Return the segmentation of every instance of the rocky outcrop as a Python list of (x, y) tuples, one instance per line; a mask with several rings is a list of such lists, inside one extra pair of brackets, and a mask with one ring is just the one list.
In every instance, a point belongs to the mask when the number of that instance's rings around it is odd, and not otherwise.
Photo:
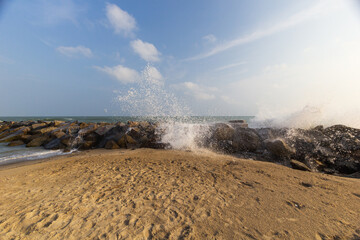
[[(332, 174), (352, 174), (360, 172), (360, 130), (341, 125), (337, 125), (326, 128), (319, 126), (312, 129), (265, 128), (253, 129), (248, 127), (246, 122), (242, 120), (237, 120), (226, 123), (219, 123), (204, 127), (204, 135), (196, 137), (195, 145), (222, 152), (264, 161), (278, 162), (297, 169)], [(67, 151), (74, 149), (84, 150), (96, 148), (104, 148), (111, 149), (126, 148), (130, 149), (142, 147), (161, 149), (172, 147), (169, 143), (160, 142), (164, 131), (160, 128), (158, 123), (143, 121), (138, 122), (132, 121), (125, 123), (91, 123), (54, 121), (50, 122), (42, 121), (25, 121), (21, 122), (0, 122), (0, 142), (8, 142), (8, 146), (16, 146), (24, 144), (28, 147), (37, 147), (42, 146), (47, 149), (63, 149)]]

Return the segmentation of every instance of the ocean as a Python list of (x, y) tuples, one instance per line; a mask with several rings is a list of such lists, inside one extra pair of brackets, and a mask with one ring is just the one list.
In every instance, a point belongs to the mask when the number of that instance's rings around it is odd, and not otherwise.
[[(106, 122), (111, 123), (133, 121), (152, 121), (150, 122), (164, 121), (171, 122), (179, 125), (181, 131), (185, 130), (189, 131), (193, 130), (192, 126), (201, 124), (204, 125), (241, 119), (251, 123), (251, 120), (255, 117), (249, 116), (197, 116), (175, 117), (164, 117), (132, 116), (54, 116), (30, 116), (25, 117), (0, 117), (0, 121), (24, 121), (33, 120), (52, 121), (56, 120), (65, 121), (94, 122)], [(8, 147), (6, 143), (0, 143), (0, 165), (4, 165), (18, 162), (36, 160), (70, 153), (76, 151), (76, 149), (70, 152), (65, 153), (61, 150), (46, 150), (42, 148), (27, 148), (24, 146)], [(178, 134), (178, 130), (176, 129), (175, 133)], [(187, 132), (186, 137), (190, 137)], [(183, 140), (188, 142), (188, 139)]]

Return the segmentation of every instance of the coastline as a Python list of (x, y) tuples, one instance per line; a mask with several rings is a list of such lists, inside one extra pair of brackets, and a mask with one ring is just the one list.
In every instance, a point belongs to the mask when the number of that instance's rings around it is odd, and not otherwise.
[(120, 149), (112, 150), (98, 149), (21, 164), (17, 164), (0, 168), (0, 193), (2, 197), (0, 201), (0, 236), (4, 239), (18, 238), (37, 239), (89, 238), (120, 239), (180, 239), (196, 239), (200, 238), (215, 239), (331, 239), (335, 237), (354, 239), (360, 236), (360, 213), (355, 210), (360, 208), (360, 179), (353, 179), (295, 170), (276, 164), (236, 158), (210, 152), (202, 153), (173, 150), (157, 150), (144, 148), (133, 150)]

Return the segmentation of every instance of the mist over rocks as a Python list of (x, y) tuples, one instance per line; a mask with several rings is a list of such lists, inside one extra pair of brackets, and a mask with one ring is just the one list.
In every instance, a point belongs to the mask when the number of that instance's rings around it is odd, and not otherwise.
[[(165, 128), (163, 123), (144, 121), (139, 122), (131, 121), (124, 123), (96, 123), (53, 121), (44, 121), (0, 122), (0, 142), (5, 142), (10, 146), (24, 145), (28, 147), (44, 147), (45, 149), (71, 151), (72, 149), (85, 150), (98, 148), (115, 149), (123, 148), (132, 149), (145, 147), (158, 149), (171, 148), (188, 148), (190, 144), (192, 149), (203, 148), (247, 158), (263, 161), (277, 162), (295, 169), (332, 174), (355, 174), (360, 172), (360, 130), (342, 125), (336, 125), (325, 128), (321, 125), (311, 129), (285, 128), (249, 128), (245, 120), (236, 120), (225, 123), (205, 124), (194, 125), (181, 123), (168, 124)], [(179, 127), (175, 132), (169, 132), (171, 128)]]

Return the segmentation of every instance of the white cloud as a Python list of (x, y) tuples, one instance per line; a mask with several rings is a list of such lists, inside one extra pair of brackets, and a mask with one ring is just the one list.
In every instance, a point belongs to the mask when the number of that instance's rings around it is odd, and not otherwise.
[(187, 91), (186, 93), (193, 96), (197, 99), (202, 100), (210, 100), (215, 99), (215, 95), (213, 93), (217, 91), (217, 88), (211, 87), (202, 86), (192, 82), (185, 82), (184, 81), (183, 86)]
[(136, 21), (134, 17), (133, 17), (125, 11), (121, 9), (121, 8), (114, 4), (107, 4), (106, 9), (106, 15), (110, 23), (114, 29), (115, 33), (119, 34), (123, 34), (125, 36), (131, 35), (136, 28)]
[(250, 34), (246, 35), (218, 45), (214, 48), (206, 53), (202, 54), (187, 59), (185, 59), (189, 61), (203, 59), (212, 56), (230, 49), (234, 47), (255, 41), (271, 35), (288, 29), (295, 26), (300, 24), (310, 19), (318, 16), (319, 14), (328, 10), (330, 4), (337, 1), (333, 1), (329, 2), (330, 1), (320, 0), (317, 4), (305, 10), (299, 12), (293, 15), (289, 18), (283, 21), (273, 25), (272, 27), (266, 29), (262, 29), (255, 31)]
[(93, 56), (91, 49), (87, 48), (83, 46), (71, 47), (59, 46), (59, 47), (55, 49), (62, 54), (69, 57), (75, 57), (81, 55), (89, 58)]
[(164, 79), (162, 75), (158, 70), (158, 69), (152, 66), (148, 65), (147, 65), (144, 70), (143, 73), (147, 82), (154, 84), (162, 84), (162, 83)]
[(213, 43), (217, 41), (217, 38), (212, 34), (210, 34), (205, 36), (204, 35), (203, 40), (204, 40), (208, 42)]
[(215, 69), (215, 71), (220, 71), (231, 68), (242, 65), (246, 64), (248, 62), (239, 62), (237, 63), (229, 64)]
[(140, 75), (136, 70), (122, 66), (123, 65), (116, 65), (118, 66), (110, 67), (106, 67), (108, 66), (102, 67), (95, 66), (94, 68), (101, 71), (106, 73), (111, 76), (115, 78), (120, 82), (125, 84), (127, 83), (131, 83), (136, 82), (140, 80)]
[(133, 49), (140, 57), (146, 61), (153, 62), (161, 60), (159, 58), (159, 56), (160, 54), (154, 45), (150, 43), (144, 42), (142, 40), (139, 39), (132, 41), (130, 44)]

